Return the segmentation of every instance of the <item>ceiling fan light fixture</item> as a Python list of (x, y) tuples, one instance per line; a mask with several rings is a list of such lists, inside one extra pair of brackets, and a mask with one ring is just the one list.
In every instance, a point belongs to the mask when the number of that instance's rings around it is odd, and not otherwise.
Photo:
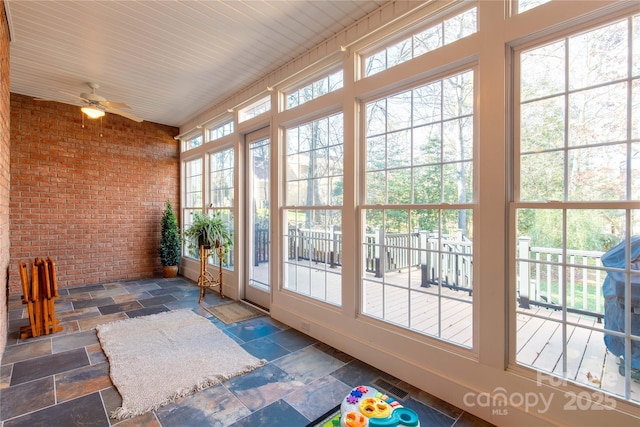
[(96, 107), (92, 106), (86, 106), (81, 108), (81, 111), (90, 118), (92, 119), (96, 119), (104, 116), (105, 112), (102, 110)]

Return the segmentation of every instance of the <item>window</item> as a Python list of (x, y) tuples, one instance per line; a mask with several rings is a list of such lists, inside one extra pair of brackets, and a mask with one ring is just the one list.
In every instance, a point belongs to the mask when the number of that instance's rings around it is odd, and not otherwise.
[(228, 135), (232, 134), (234, 131), (234, 121), (229, 121), (225, 123), (217, 126), (213, 128), (208, 129), (208, 141), (216, 140)]
[(518, 13), (522, 13), (526, 11), (534, 8), (546, 3), (550, 1), (551, 0), (517, 0), (517, 11)]
[(637, 311), (638, 301), (635, 289), (640, 285), (640, 167), (640, 57), (637, 53), (640, 42), (640, 18), (635, 16), (517, 52), (519, 97), (517, 101), (518, 150), (515, 203), (515, 248), (516, 291), (518, 296), (515, 359), (517, 363), (638, 402), (640, 397), (632, 392), (628, 376), (640, 367), (640, 322)]
[(196, 148), (202, 145), (203, 143), (203, 139), (202, 135), (197, 135), (199, 136), (193, 137), (183, 141), (182, 146), (182, 151), (187, 151), (191, 149)]
[(251, 119), (265, 113), (271, 109), (271, 96), (267, 96), (263, 98), (242, 109), (238, 113), (238, 120), (240, 123)]
[(198, 158), (190, 161), (185, 162), (185, 207), (196, 208), (194, 207), (202, 208), (203, 203), (202, 198), (202, 159)]
[(453, 17), (417, 33), (412, 36), (369, 56), (364, 58), (365, 68), (364, 76), (368, 77), (448, 44), (477, 32), (477, 11), (475, 7)]
[[(184, 184), (185, 182), (184, 195), (183, 222), (183, 229), (188, 228), (191, 223), (191, 216), (193, 211), (202, 211), (203, 205), (203, 194), (202, 190), (203, 178), (203, 162), (201, 157), (196, 159), (190, 160), (184, 162)], [(189, 251), (186, 243), (183, 247), (183, 252), (184, 256), (194, 257)]]
[[(234, 227), (234, 153), (233, 147), (225, 150), (210, 154), (209, 158), (210, 162), (210, 180), (209, 184), (210, 192), (210, 205), (212, 209), (218, 212), (225, 221), (229, 230), (233, 233)], [(233, 248), (232, 246), (226, 256), (226, 261), (223, 266), (230, 269), (234, 267)], [(217, 257), (211, 257), (214, 265), (218, 265), (218, 261)]]
[(363, 212), (365, 234), (362, 244), (365, 275), (362, 281), (362, 309), (364, 314), (468, 347), (472, 346), (472, 272), (473, 205), (474, 103), (474, 72), (469, 70), (367, 103), (365, 107), (366, 138), (365, 143), (366, 162), (364, 176), (366, 201)]
[(284, 287), (289, 290), (337, 305), (341, 305), (341, 261), (342, 221), (341, 210), (343, 191), (343, 115), (341, 113), (286, 129), (286, 180), (285, 237), (284, 269), (285, 273)]
[(286, 108), (288, 109), (296, 107), (321, 96), (339, 89), (343, 87), (343, 71), (340, 70), (327, 76), (317, 80), (301, 88), (295, 90), (287, 94), (286, 101)]

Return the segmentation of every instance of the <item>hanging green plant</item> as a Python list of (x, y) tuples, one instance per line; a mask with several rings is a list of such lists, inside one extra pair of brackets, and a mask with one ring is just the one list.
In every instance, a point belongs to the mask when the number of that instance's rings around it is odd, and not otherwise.
[[(233, 241), (233, 235), (229, 230), (225, 221), (222, 217), (219, 212), (215, 211), (209, 215), (199, 211), (192, 212), (192, 220), (190, 225), (183, 233), (183, 237), (187, 244), (191, 256), (197, 258), (199, 253), (198, 251), (200, 246), (204, 246), (208, 249), (214, 248), (221, 249), (224, 261)], [(217, 256), (216, 251), (212, 251), (211, 256)]]

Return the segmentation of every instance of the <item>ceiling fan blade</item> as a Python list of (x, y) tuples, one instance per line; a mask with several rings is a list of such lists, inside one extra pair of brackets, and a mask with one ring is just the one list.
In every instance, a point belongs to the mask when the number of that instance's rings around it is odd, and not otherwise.
[(47, 101), (51, 102), (68, 103), (73, 101), (57, 99), (49, 98), (35, 98), (32, 100), (37, 101)]
[(87, 100), (83, 98), (78, 96), (77, 94), (73, 94), (62, 91), (58, 91), (62, 94), (75, 100), (79, 100), (87, 102)]
[(109, 107), (105, 110), (108, 112), (119, 115), (134, 121), (138, 122), (142, 122), (144, 120), (143, 119), (136, 116), (127, 112), (122, 111), (115, 108)]
[(102, 101), (98, 103), (109, 108), (123, 108), (130, 109), (131, 107), (125, 103), (117, 102), (106, 101)]

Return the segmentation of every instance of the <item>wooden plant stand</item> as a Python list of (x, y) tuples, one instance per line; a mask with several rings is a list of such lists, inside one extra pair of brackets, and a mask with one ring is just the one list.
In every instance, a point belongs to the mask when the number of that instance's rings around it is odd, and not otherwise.
[(219, 286), (219, 293), (221, 298), (224, 298), (222, 283), (222, 272), (223, 252), (224, 248), (220, 247), (216, 248), (219, 261), (217, 278), (214, 278), (212, 274), (207, 270), (207, 262), (210, 248), (203, 246), (199, 246), (200, 266), (200, 274), (198, 280), (198, 285), (200, 288), (199, 304), (201, 302), (205, 295), (207, 288), (212, 289)]

